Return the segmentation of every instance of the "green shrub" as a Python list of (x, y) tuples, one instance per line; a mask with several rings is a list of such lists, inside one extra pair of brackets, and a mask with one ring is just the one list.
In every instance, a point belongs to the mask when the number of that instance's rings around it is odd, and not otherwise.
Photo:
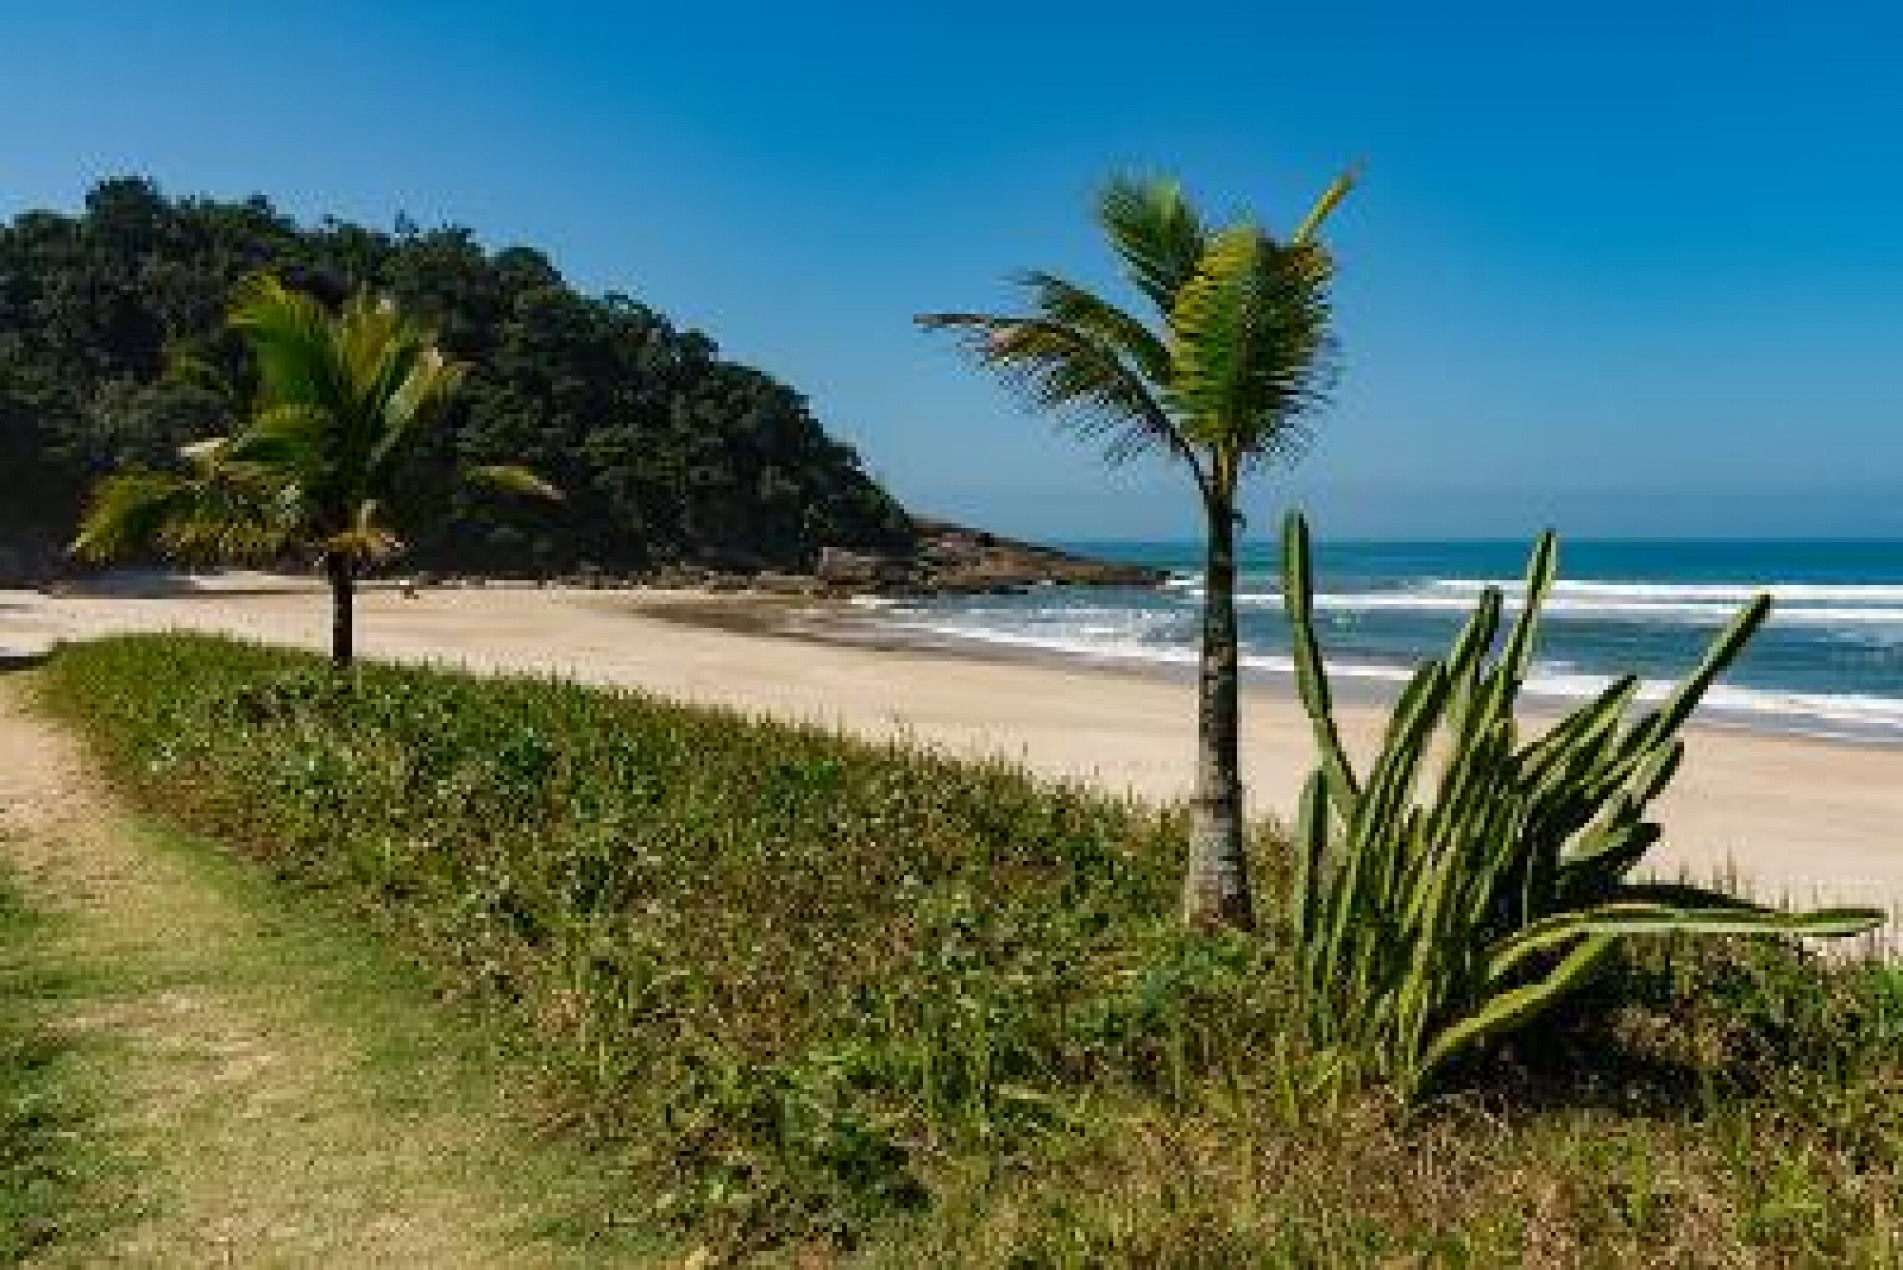
[[(1839, 908), (1796, 915), (1763, 908), (1714, 890), (1631, 878), (1662, 831), (1645, 813), (1676, 773), (1684, 752), (1677, 731), (1765, 618), (1771, 601), (1760, 596), (1720, 635), (1701, 664), (1659, 708), (1628, 722), (1639, 681), (1626, 676), (1540, 737), (1522, 744), (1513, 711), (1556, 566), (1556, 540), (1545, 534), (1530, 562), (1522, 611), (1498, 656), (1493, 656), (1502, 608), (1499, 589), (1488, 587), (1447, 658), (1424, 663), (1395, 707), (1378, 755), (1364, 778), (1352, 769), (1339, 739), (1313, 623), (1313, 583), (1307, 527), (1296, 513), (1283, 531), (1284, 595), (1294, 639), (1301, 698), (1313, 724), (1322, 761), (1302, 794), (1292, 908), (1307, 1026), (1318, 1044), (1337, 1047), (1411, 1098), (1444, 1067), (1546, 1012), (1602, 968), (1623, 937), (1679, 934), (1852, 936), (1882, 922), (1877, 910)], [(1432, 795), (1422, 802), (1415, 793), (1437, 764)]]

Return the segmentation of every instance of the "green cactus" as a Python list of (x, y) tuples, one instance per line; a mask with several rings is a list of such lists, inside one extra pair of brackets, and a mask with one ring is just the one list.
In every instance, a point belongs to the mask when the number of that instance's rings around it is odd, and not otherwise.
[(1315, 1042), (1350, 1056), (1412, 1100), (1450, 1060), (1524, 1025), (1586, 981), (1624, 936), (1685, 933), (1843, 937), (1870, 931), (1884, 919), (1876, 910), (1846, 907), (1799, 914), (1767, 909), (1716, 891), (1630, 877), (1662, 832), (1645, 812), (1674, 776), (1684, 752), (1678, 729), (1768, 615), (1771, 600), (1763, 595), (1739, 613), (1688, 679), (1656, 709), (1629, 720), (1639, 681), (1627, 676), (1536, 739), (1521, 742), (1513, 708), (1533, 652), (1540, 610), (1556, 570), (1556, 539), (1542, 535), (1528, 569), (1524, 607), (1496, 656), (1503, 597), (1489, 587), (1446, 658), (1423, 664), (1397, 703), (1372, 767), (1358, 776), (1339, 737), (1313, 620), (1313, 574), (1307, 525), (1299, 514), (1288, 516), (1283, 537), (1284, 590), (1301, 700), (1312, 722), (1320, 759), (1300, 801), (1292, 911), (1307, 1026)]

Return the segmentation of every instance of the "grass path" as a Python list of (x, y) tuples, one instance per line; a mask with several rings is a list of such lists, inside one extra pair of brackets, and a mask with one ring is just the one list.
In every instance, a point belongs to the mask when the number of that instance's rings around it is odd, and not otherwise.
[(0, 675), (0, 851), (28, 902), (52, 920), (32, 952), (34, 979), (59, 985), (43, 1003), (47, 1022), (69, 1035), (98, 1116), (93, 1143), (108, 1164), (108, 1233), (56, 1251), (49, 1264), (526, 1266), (621, 1263), (635, 1251), (577, 1242), (577, 1215), (612, 1211), (606, 1170), (570, 1149), (538, 1140), (502, 1109), (479, 1046), (403, 967), (366, 937), (317, 920), (316, 903), (270, 891), (254, 870), (144, 825), (119, 805), (73, 739), (32, 709), (30, 674)]

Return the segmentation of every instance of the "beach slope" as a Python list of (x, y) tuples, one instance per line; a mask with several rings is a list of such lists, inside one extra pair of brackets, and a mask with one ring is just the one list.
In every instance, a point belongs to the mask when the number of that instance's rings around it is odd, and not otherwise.
[[(1149, 799), (1185, 796), (1192, 776), (1192, 687), (1163, 676), (907, 643), (843, 614), (801, 610), (762, 598), (490, 586), (424, 589), (411, 597), (392, 587), (373, 588), (359, 601), (363, 655), (497, 672), (551, 674), (808, 720), (866, 735), (902, 736), (962, 753), (1006, 754), (1047, 775), (1083, 779)], [(1871, 904), (1903, 912), (1903, 749), (1694, 726), (1685, 770), (1661, 807), (1667, 833), (1663, 867), (1703, 878), (1731, 871), (1759, 898)], [(143, 576), (52, 596), (26, 591), (0, 592), (0, 652), (30, 653), (54, 642), (135, 630), (192, 629), (321, 650), (328, 635), (328, 609), (315, 583), (258, 574), (228, 574), (206, 580)], [(1291, 808), (1312, 758), (1305, 721), (1287, 692), (1257, 685), (1245, 699), (1245, 773), (1255, 814), (1278, 815)], [(1347, 704), (1341, 718), (1350, 746), (1366, 754), (1384, 716), (1375, 706)]]

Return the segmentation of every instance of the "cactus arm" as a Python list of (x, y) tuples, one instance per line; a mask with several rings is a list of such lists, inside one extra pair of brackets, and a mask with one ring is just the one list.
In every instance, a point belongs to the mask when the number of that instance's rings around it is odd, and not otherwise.
[(1285, 520), (1282, 545), (1284, 602), (1291, 631), (1298, 692), (1310, 719), (1336, 812), (1345, 819), (1353, 814), (1360, 792), (1335, 723), (1328, 684), (1313, 623), (1313, 569), (1310, 538), (1306, 522), (1299, 512), (1291, 512)]
[(1391, 954), (1391, 933), (1379, 924), (1396, 910), (1395, 898), (1407, 865), (1406, 852), (1418, 821), (1408, 815), (1407, 804), (1425, 747), (1446, 696), (1447, 680), (1440, 664), (1429, 662), (1421, 668), (1398, 703), (1367, 786), (1344, 831), (1348, 857), (1338, 882), (1328, 937), (1331, 964), (1338, 966), (1345, 949), (1356, 949), (1350, 980), (1358, 993), (1372, 979), (1388, 972), (1378, 963)]
[(1628, 675), (1613, 682), (1592, 701), (1574, 710), (1544, 736), (1526, 746), (1519, 754), (1520, 767), (1529, 782), (1540, 782), (1610, 730), (1616, 729), (1637, 693), (1639, 682), (1635, 676)]
[(1323, 885), (1328, 841), (1328, 817), (1326, 781), (1318, 770), (1308, 778), (1303, 790), (1298, 817), (1298, 846), (1295, 860), (1296, 870), (1292, 888), (1292, 919), (1296, 935), (1305, 947), (1308, 943), (1316, 907), (1315, 892)]
[(1675, 777), (1684, 757), (1684, 742), (1675, 738), (1670, 744), (1655, 751), (1635, 776), (1635, 795), (1639, 806), (1643, 807), (1658, 797)]
[(1712, 910), (1738, 911), (1767, 918), (1791, 919), (1802, 923), (1802, 928), (1793, 927), (1788, 933), (1831, 936), (1840, 923), (1854, 928), (1843, 930), (1844, 935), (1860, 934), (1887, 919), (1880, 910), (1865, 906), (1834, 907), (1795, 913), (1746, 900), (1717, 890), (1688, 883), (1641, 881), (1621, 886), (1619, 899), (1648, 903), (1658, 903), (1689, 911)]
[(1473, 705), (1483, 666), (1497, 636), (1503, 601), (1499, 589), (1490, 586), (1483, 589), (1473, 614), (1457, 639), (1447, 660), (1448, 672), (1452, 687), (1447, 724), (1450, 733), (1458, 734), (1464, 729), (1467, 715)]
[(1541, 609), (1550, 591), (1557, 567), (1557, 537), (1548, 530), (1539, 538), (1528, 568), (1525, 584), (1524, 606), (1509, 638), (1502, 660), (1515, 684), (1523, 682), (1535, 643)]
[(1694, 710), (1714, 681), (1731, 666), (1748, 642), (1767, 619), (1773, 607), (1773, 600), (1767, 593), (1758, 596), (1739, 614), (1714, 643), (1699, 666), (1668, 700), (1661, 713), (1660, 738), (1674, 735)]
[[(1439, 662), (1424, 664), (1396, 707), (1379, 756), (1369, 774), (1367, 789), (1363, 797), (1366, 819), (1374, 824), (1394, 824), (1404, 818), (1416, 784), (1426, 747), (1447, 700), (1449, 681)], [(1376, 881), (1382, 907), (1391, 909), (1406, 865), (1412, 827), (1383, 835), (1390, 850), (1380, 862)]]
[(1732, 663), (1770, 614), (1773, 602), (1769, 595), (1758, 595), (1713, 642), (1700, 664), (1666, 701), (1634, 730), (1633, 744), (1641, 747), (1673, 737), (1699, 703), (1711, 685)]
[(1556, 562), (1556, 540), (1550, 532), (1542, 536), (1530, 560), (1525, 583), (1524, 606), (1512, 629), (1501, 655), (1476, 690), (1478, 723), (1482, 729), (1495, 721), (1503, 722), (1511, 733), (1513, 726), (1513, 708), (1532, 654), (1542, 606), (1551, 584)]
[(1621, 899), (1579, 911), (1563, 913), (1533, 923), (1497, 945), (1487, 956), (1487, 982), (1501, 984), (1530, 959), (1584, 935), (1628, 936), (1691, 933), (1714, 935), (1807, 935), (1821, 937), (1846, 937), (1866, 933), (1884, 921), (1882, 912), (1867, 908), (1834, 908), (1790, 913), (1749, 904), (1720, 893), (1691, 888), (1671, 888), (1677, 903), (1622, 897), (1649, 893), (1636, 887), (1623, 891)]

